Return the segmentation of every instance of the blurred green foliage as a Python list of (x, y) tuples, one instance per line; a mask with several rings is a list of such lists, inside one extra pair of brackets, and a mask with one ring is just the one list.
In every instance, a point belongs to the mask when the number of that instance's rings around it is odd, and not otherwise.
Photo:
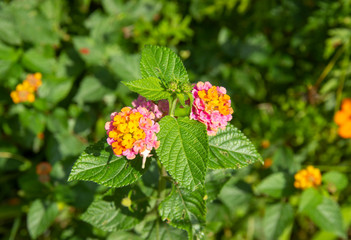
[[(94, 227), (83, 221), (88, 206), (107, 189), (89, 182), (67, 182), (72, 164), (89, 143), (96, 142), (105, 135), (104, 125), (110, 113), (130, 104), (135, 97), (121, 82), (140, 78), (138, 54), (145, 44), (156, 44), (171, 47), (182, 57), (192, 82), (207, 81), (227, 88), (235, 111), (232, 123), (254, 140), (264, 158), (272, 160), (272, 167), (266, 168), (258, 164), (238, 170), (213, 171), (207, 180), (208, 207), (206, 239), (310, 239), (319, 240), (351, 237), (351, 190), (349, 186), (351, 166), (351, 140), (338, 137), (333, 117), (344, 97), (351, 97), (350, 64), (351, 17), (349, 0), (287, 0), (283, 1), (261, 0), (166, 1), (146, 0), (84, 0), (72, 1), (52, 0), (0, 1), (0, 184), (0, 236), (5, 239), (116, 239), (172, 239), (184, 238), (184, 233), (164, 223), (158, 224), (158, 231), (146, 219), (127, 232), (111, 232)], [(30, 73), (43, 73), (43, 83), (33, 104), (13, 104), (9, 93)], [(293, 186), (293, 174), (307, 165), (313, 165), (323, 172), (323, 186), (318, 190), (296, 190)], [(141, 184), (145, 194), (156, 184), (154, 168), (150, 167)], [(38, 175), (36, 169), (41, 162), (48, 162), (53, 166), (49, 176)]]

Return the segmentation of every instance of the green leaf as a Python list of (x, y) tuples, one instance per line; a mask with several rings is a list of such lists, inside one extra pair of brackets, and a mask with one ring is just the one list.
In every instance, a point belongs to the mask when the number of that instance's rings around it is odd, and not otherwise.
[(257, 186), (256, 191), (257, 193), (264, 194), (277, 198), (281, 198), (282, 196), (286, 196), (293, 192), (293, 177), (289, 175), (279, 172), (280, 173), (276, 173), (272, 174), (266, 178)]
[(121, 55), (113, 56), (110, 63), (111, 69), (111, 71), (117, 75), (121, 80), (126, 81), (130, 81), (141, 78), (141, 75), (139, 69), (140, 57), (141, 56), (137, 55), (119, 54)]
[(164, 200), (160, 203), (159, 210), (160, 214), (163, 220), (167, 220), (172, 226), (186, 230), (188, 233), (188, 239), (192, 240), (195, 235), (201, 237), (202, 233), (202, 228), (205, 223), (206, 210), (206, 206), (204, 198), (205, 192), (203, 188), (198, 189), (194, 191), (190, 191), (183, 188), (178, 188), (177, 186), (173, 188), (171, 194)]
[[(18, 50), (15, 49), (5, 45), (0, 42), (0, 79), (2, 78), (6, 78), (6, 76), (11, 69), (12, 68), (15, 66), (15, 63), (18, 59), (22, 53), (22, 49), (18, 49)], [(0, 31), (0, 36), (1, 34), (1, 29)], [(0, 24), (1, 26), (1, 22)]]
[(43, 132), (45, 128), (46, 120), (46, 119), (45, 115), (41, 112), (37, 111), (33, 109), (24, 110), (26, 111), (21, 112), (19, 116), (20, 116), (21, 125), (25, 127), (30, 130), (30, 131), (36, 135)]
[(47, 121), (47, 125), (49, 130), (53, 133), (58, 133), (68, 131), (68, 115), (65, 109), (57, 107), (58, 108), (55, 108), (53, 112), (48, 116)]
[(22, 42), (19, 34), (16, 28), (16, 25), (13, 17), (9, 9), (6, 5), (1, 5), (0, 8), (1, 8), (0, 17), (0, 40), (12, 45), (18, 45)]
[(275, 150), (273, 157), (273, 163), (271, 167), (274, 172), (279, 171), (286, 171), (292, 174), (296, 173), (297, 171), (301, 169), (301, 163), (295, 160), (293, 151), (290, 147), (284, 146)]
[(164, 47), (148, 45), (142, 51), (142, 55), (141, 59), (140, 66), (141, 73), (143, 78), (156, 77), (160, 79), (166, 83), (173, 81), (180, 82), (189, 82), (188, 75), (184, 66), (181, 60), (171, 49)]
[(63, 157), (72, 156), (77, 156), (83, 151), (87, 144), (77, 137), (77, 135), (72, 134), (72, 132), (65, 130), (67, 131), (58, 132), (54, 133), (54, 136), (57, 142), (58, 142), (58, 146), (59, 150)]
[(257, 161), (262, 161), (262, 157), (259, 155), (254, 146), (247, 137), (236, 128), (232, 125), (228, 125), (224, 130), (220, 129), (215, 136), (209, 136), (209, 168), (215, 169), (224, 168), (228, 168), (235, 169), (244, 167)]
[(222, 188), (226, 182), (230, 179), (233, 170), (229, 169), (219, 169), (213, 170), (209, 169), (206, 175), (205, 181), (205, 185), (207, 196), (207, 201), (209, 202), (215, 200), (222, 189)]
[(69, 93), (72, 87), (73, 83), (73, 79), (69, 78), (61, 78), (49, 77), (45, 77), (45, 78), (42, 85), (38, 90), (38, 97), (44, 99), (46, 103), (47, 102), (51, 104), (51, 105), (56, 104), (65, 98)]
[(322, 201), (323, 200), (323, 196), (314, 188), (311, 188), (304, 190), (301, 196), (298, 212), (304, 212), (308, 211), (308, 209), (312, 208), (316, 208)]
[(79, 103), (101, 101), (104, 96), (108, 93), (112, 91), (111, 90), (105, 87), (101, 81), (97, 78), (92, 76), (86, 76), (82, 81), (80, 85), (77, 93), (74, 98), (75, 101)]
[[(146, 212), (147, 201), (140, 201), (146, 197), (138, 188), (132, 189), (129, 187), (125, 187), (117, 190), (112, 194), (108, 191), (108, 195), (101, 199), (96, 200), (92, 203), (84, 214), (82, 214), (81, 219), (102, 230), (111, 232), (113, 231), (130, 229), (134, 227), (144, 217)], [(131, 197), (132, 204), (130, 208), (122, 205), (123, 198)]]
[(306, 209), (305, 212), (308, 217), (310, 217), (313, 222), (323, 230), (327, 231), (328, 232), (332, 232), (338, 236), (342, 238), (346, 238), (346, 236), (345, 232), (343, 228), (343, 224), (341, 212), (339, 207), (337, 203), (328, 197), (323, 196), (323, 198), (322, 202), (315, 207), (311, 207)]
[(231, 181), (224, 185), (218, 197), (231, 211), (235, 211), (239, 208), (244, 206), (245, 204), (249, 204), (253, 196), (252, 192), (251, 187), (250, 185), (242, 181), (232, 185)]
[(327, 183), (329, 187), (334, 187), (338, 190), (340, 191), (346, 188), (348, 184), (348, 179), (346, 176), (346, 175), (336, 171), (333, 171), (323, 174), (322, 178), (323, 182)]
[(176, 119), (167, 115), (166, 117), (162, 118), (160, 122), (160, 132), (156, 135), (160, 141), (160, 146), (156, 151), (163, 165), (176, 181), (180, 183), (183, 187), (194, 190), (196, 188), (203, 185), (207, 168), (208, 150), (208, 144), (206, 128), (204, 124), (187, 118), (180, 118)]
[(49, 45), (57, 45), (59, 42), (59, 27), (54, 25), (51, 19), (46, 18), (42, 13), (34, 9), (29, 9), (24, 5), (17, 5), (13, 7), (12, 12), (15, 25), (16, 29), (19, 33), (21, 37), (25, 42), (29, 42), (40, 45), (46, 44)]
[(56, 203), (51, 203), (47, 202), (45, 203), (38, 199), (37, 198), (32, 204), (29, 209), (29, 211), (27, 217), (27, 227), (31, 238), (36, 238), (46, 231), (46, 229), (52, 224), (59, 212)]
[[(105, 49), (106, 45), (97, 43), (93, 38), (91, 38), (83, 36), (76, 36), (72, 38), (74, 47), (75, 47), (76, 51), (80, 53), (81, 58), (88, 64), (86, 65), (98, 65), (102, 63), (106, 62), (107, 55)], [(87, 50), (86, 53), (82, 53), (81, 51), (82, 49)]]
[(266, 238), (264, 238), (268, 240), (272, 239), (273, 240), (278, 239), (279, 236), (283, 233), (285, 228), (289, 226), (293, 221), (294, 213), (292, 206), (290, 204), (280, 203), (268, 207), (265, 214), (263, 222), (263, 226), (264, 232)]
[(137, 235), (130, 232), (120, 231), (116, 231), (118, 232), (113, 232), (105, 239), (108, 240), (143, 240), (143, 238), (142, 238)]
[(181, 229), (176, 228), (171, 226), (165, 222), (155, 219), (157, 220), (146, 222), (143, 226), (142, 223), (137, 226), (141, 228), (141, 235), (142, 239), (152, 240), (156, 239), (163, 240), (183, 240), (187, 238), (187, 233)]
[(76, 180), (91, 181), (110, 187), (121, 187), (132, 183), (138, 180), (142, 175), (145, 170), (141, 168), (141, 159), (139, 156), (132, 160), (128, 160), (124, 157), (119, 157), (115, 156), (110, 145), (108, 145), (105, 138), (90, 146), (83, 152), (75, 163), (69, 176), (68, 181)]
[(155, 101), (163, 99), (166, 99), (170, 97), (170, 93), (167, 92), (162, 85), (160, 80), (157, 78), (153, 77), (150, 77), (146, 78), (127, 82), (125, 81), (122, 83), (127, 86), (130, 90), (139, 94), (150, 100), (154, 100)]
[(40, 50), (38, 49), (31, 49), (27, 51), (26, 51), (23, 56), (22, 61), (23, 66), (27, 68), (33, 72), (39, 72), (43, 73), (48, 74), (52, 73), (56, 71), (57, 64), (56, 60), (52, 57), (47, 55)]

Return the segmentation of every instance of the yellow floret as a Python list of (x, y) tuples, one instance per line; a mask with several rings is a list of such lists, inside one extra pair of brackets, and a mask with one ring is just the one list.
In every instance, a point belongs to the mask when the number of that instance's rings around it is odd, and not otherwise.
[(35, 73), (34, 76), (36, 79), (41, 80), (42, 78), (42, 74), (40, 73)]
[(294, 184), (295, 188), (305, 189), (307, 188), (319, 186), (321, 183), (321, 174), (319, 169), (313, 167), (313, 166), (309, 166), (305, 169), (301, 170), (295, 174), (294, 179), (295, 177), (295, 181)]

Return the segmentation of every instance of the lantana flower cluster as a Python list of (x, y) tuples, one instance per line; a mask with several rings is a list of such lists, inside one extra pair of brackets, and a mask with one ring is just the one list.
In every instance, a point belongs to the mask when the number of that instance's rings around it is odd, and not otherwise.
[(157, 121), (169, 113), (169, 104), (168, 100), (159, 100), (157, 104), (152, 101), (148, 101), (145, 97), (139, 95), (137, 99), (132, 102), (132, 106), (135, 107), (143, 107), (155, 114), (155, 120)]
[(312, 166), (309, 166), (305, 169), (303, 169), (297, 172), (294, 177), (295, 178), (294, 187), (300, 189), (306, 189), (312, 187), (316, 187), (320, 185), (321, 185), (321, 180), (322, 178), (321, 173), (319, 169)]
[(12, 91), (10, 95), (14, 103), (28, 102), (32, 102), (31, 103), (35, 101), (35, 93), (42, 84), (42, 77), (41, 73), (36, 73), (34, 74), (28, 74), (25, 80), (21, 83), (16, 86), (16, 90)]
[[(148, 101), (145, 97), (140, 96), (132, 102), (133, 108), (125, 107), (119, 112), (111, 113), (110, 120), (104, 125), (108, 136), (107, 143), (112, 146), (113, 151), (116, 156), (124, 156), (128, 159), (134, 159), (139, 153), (143, 158), (142, 168), (144, 168), (146, 159), (153, 148), (157, 149), (161, 143), (157, 139), (156, 133), (160, 132), (160, 127), (157, 122), (162, 118), (169, 113), (169, 102), (166, 100), (161, 100), (156, 103), (152, 101)], [(230, 98), (226, 93), (226, 88), (213, 86), (208, 82), (199, 82), (194, 87), (192, 92), (194, 99), (190, 118), (204, 123), (207, 127), (208, 135), (215, 135), (219, 128), (224, 129), (228, 123), (232, 118), (233, 108), (232, 110)]]
[(339, 126), (338, 133), (340, 137), (345, 138), (351, 138), (351, 99), (347, 98), (348, 99), (344, 99), (341, 106), (341, 110), (340, 110), (335, 114), (334, 119), (335, 123)]
[(192, 110), (190, 117), (192, 119), (197, 120), (205, 124), (207, 128), (208, 135), (216, 135), (219, 128), (224, 129), (229, 121), (232, 119), (233, 110), (231, 106), (231, 101), (229, 95), (226, 94), (226, 89), (223, 87), (213, 86), (208, 82), (198, 82), (194, 87), (192, 92), (194, 99)]
[(110, 117), (111, 121), (107, 122), (105, 126), (108, 136), (107, 140), (108, 144), (112, 146), (113, 151), (116, 156), (126, 156), (127, 159), (134, 159), (138, 153), (143, 157), (142, 169), (144, 168), (146, 159), (153, 148), (157, 149), (160, 143), (157, 139), (156, 134), (159, 132), (160, 128), (159, 124), (155, 122), (155, 114), (143, 107), (132, 108), (128, 107), (124, 107), (121, 111), (112, 113)]

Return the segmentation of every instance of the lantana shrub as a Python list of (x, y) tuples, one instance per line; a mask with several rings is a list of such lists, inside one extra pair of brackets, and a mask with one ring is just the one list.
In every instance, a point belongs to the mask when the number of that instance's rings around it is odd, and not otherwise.
[[(91, 181), (109, 187), (104, 196), (96, 199), (82, 216), (83, 220), (104, 231), (111, 231), (131, 229), (137, 226), (157, 226), (150, 228), (150, 234), (160, 235), (162, 227), (165, 223), (187, 231), (188, 239), (203, 239), (206, 219), (206, 201), (214, 200), (217, 194), (209, 192), (205, 179), (215, 169), (237, 169), (262, 160), (252, 143), (237, 128), (230, 124), (233, 112), (230, 97), (223, 86), (214, 86), (208, 82), (199, 82), (191, 84), (186, 70), (180, 58), (170, 49), (157, 46), (146, 46), (141, 53), (140, 71), (143, 78), (123, 83), (131, 90), (140, 95), (132, 104), (112, 113), (105, 125), (106, 138), (90, 146), (83, 152), (75, 163), (69, 177), (69, 181), (78, 180)], [(145, 177), (151, 175), (154, 182)]]

